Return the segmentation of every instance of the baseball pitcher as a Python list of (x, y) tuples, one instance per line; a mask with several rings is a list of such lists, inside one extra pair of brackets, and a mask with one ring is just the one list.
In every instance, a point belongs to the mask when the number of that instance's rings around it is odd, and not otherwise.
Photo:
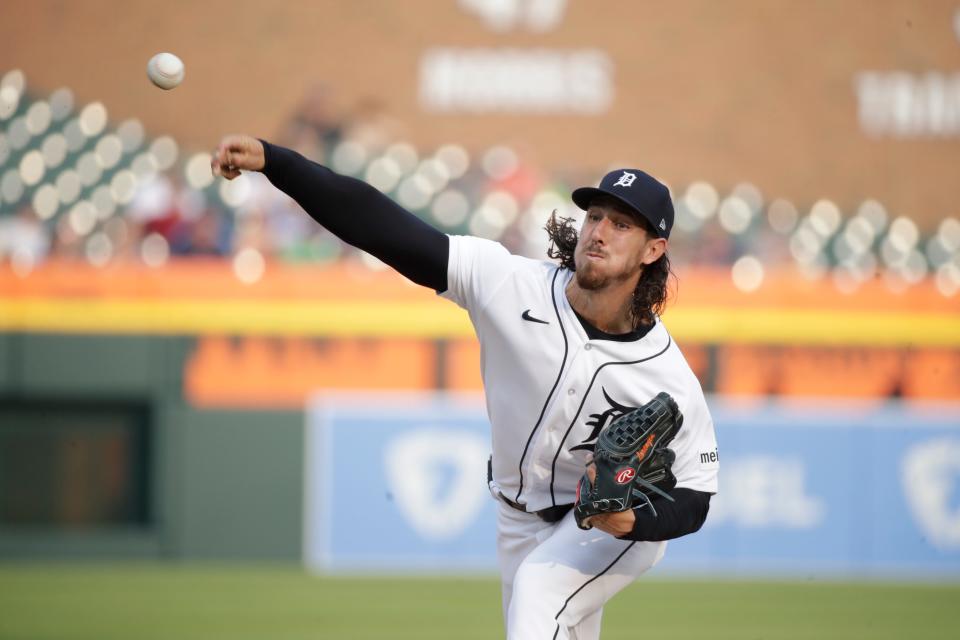
[(552, 242), (547, 254), (556, 262), (515, 256), (495, 241), (443, 234), (362, 181), (340, 175), (291, 151), (248, 136), (227, 136), (211, 158), (214, 173), (232, 180), (245, 170), (263, 172), (272, 184), (295, 199), (310, 216), (344, 241), (374, 255), (416, 283), (430, 288), (468, 311), (482, 349), (482, 374), (493, 437), (487, 485), (499, 505), (497, 538), (506, 633), (509, 640), (597, 639), (604, 603), (663, 558), (668, 540), (697, 531), (706, 519), (711, 495), (717, 492), (718, 456), (713, 424), (700, 385), (659, 317), (665, 303), (670, 269), (666, 247), (675, 216), (668, 189), (643, 171), (627, 168), (607, 173), (598, 186), (576, 189), (571, 198), (587, 214), (579, 230), (570, 220), (553, 217), (547, 226)]

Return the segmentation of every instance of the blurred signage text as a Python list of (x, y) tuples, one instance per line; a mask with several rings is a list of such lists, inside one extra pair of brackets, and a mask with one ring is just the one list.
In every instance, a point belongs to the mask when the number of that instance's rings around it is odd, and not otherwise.
[(498, 48), (432, 48), (421, 56), (419, 74), (419, 99), (423, 109), (436, 112), (495, 113), (560, 113), (590, 115), (603, 114), (615, 100), (614, 64), (605, 52), (594, 49), (565, 50)]
[(567, 6), (567, 0), (458, 0), (458, 4), (464, 10), (480, 17), (489, 28), (498, 32), (506, 32), (520, 28), (535, 32), (545, 32), (553, 30), (562, 22)]
[(960, 135), (960, 73), (946, 73), (932, 72), (917, 74), (899, 71), (885, 72), (870, 71), (859, 73), (854, 82), (858, 104), (858, 119), (862, 131), (873, 137), (918, 138), (952, 137)]

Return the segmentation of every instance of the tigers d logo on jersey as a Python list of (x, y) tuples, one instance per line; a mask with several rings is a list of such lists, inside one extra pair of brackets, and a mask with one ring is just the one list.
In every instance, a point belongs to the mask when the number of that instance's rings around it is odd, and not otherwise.
[(581, 450), (590, 451), (594, 451), (596, 440), (604, 427), (617, 418), (631, 412), (637, 408), (632, 406), (622, 404), (617, 402), (607, 393), (606, 389), (601, 387), (602, 394), (608, 404), (609, 408), (601, 412), (590, 414), (589, 419), (585, 424), (592, 429), (588, 436), (578, 445), (571, 447), (570, 452)]
[(632, 481), (635, 476), (635, 472), (633, 468), (627, 467), (618, 471), (615, 477), (615, 482), (621, 485), (626, 484)]

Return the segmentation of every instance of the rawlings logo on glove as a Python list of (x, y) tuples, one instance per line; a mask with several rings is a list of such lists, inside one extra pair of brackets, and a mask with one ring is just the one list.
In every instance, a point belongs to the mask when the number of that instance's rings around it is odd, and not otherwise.
[(676, 480), (671, 470), (676, 455), (667, 447), (682, 426), (683, 418), (676, 403), (669, 394), (662, 392), (645, 405), (615, 420), (601, 431), (596, 443), (593, 461), (596, 473), (594, 481), (585, 473), (578, 486), (574, 511), (578, 526), (583, 529), (591, 529), (589, 519), (596, 514), (624, 511), (632, 507), (635, 499), (641, 500), (656, 516), (656, 511), (650, 499), (651, 495), (659, 495), (673, 501), (667, 492), (675, 486)]

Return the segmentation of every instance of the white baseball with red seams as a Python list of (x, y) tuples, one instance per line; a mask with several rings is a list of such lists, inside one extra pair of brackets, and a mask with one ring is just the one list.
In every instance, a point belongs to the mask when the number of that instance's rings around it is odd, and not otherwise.
[(660, 320), (643, 338), (628, 342), (589, 338), (566, 298), (565, 289), (574, 273), (555, 264), (512, 255), (498, 243), (473, 237), (451, 236), (447, 290), (442, 295), (468, 311), (481, 346), (482, 375), (492, 430), (492, 493), (498, 500), (498, 556), (502, 577), (504, 613), (508, 639), (598, 638), (604, 603), (659, 561), (665, 551), (667, 542), (640, 542), (620, 539), (594, 529), (579, 530), (571, 512), (554, 524), (506, 505), (500, 494), (531, 511), (574, 503), (579, 480), (600, 429), (627, 409), (639, 407), (664, 390), (674, 398), (684, 417), (683, 425), (670, 447), (677, 456), (672, 469), (678, 486), (716, 494), (718, 465), (716, 459), (699, 455), (717, 448), (712, 421), (698, 380)]

